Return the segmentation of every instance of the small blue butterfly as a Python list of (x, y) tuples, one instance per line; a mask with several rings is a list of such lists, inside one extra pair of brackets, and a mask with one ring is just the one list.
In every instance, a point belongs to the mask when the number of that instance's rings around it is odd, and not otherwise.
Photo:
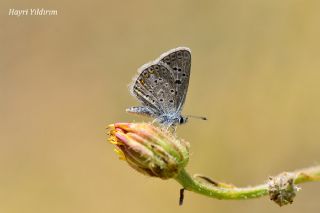
[(162, 54), (160, 57), (153, 61), (144, 65), (138, 69), (138, 75), (133, 80), (130, 86), (130, 93), (141, 102), (142, 106), (133, 107), (126, 109), (127, 112), (149, 116), (155, 118), (155, 121), (169, 127), (178, 124), (183, 124), (187, 122), (188, 117), (180, 115), (185, 101), (189, 83), (191, 63), (191, 52), (189, 48), (185, 47), (178, 47)]

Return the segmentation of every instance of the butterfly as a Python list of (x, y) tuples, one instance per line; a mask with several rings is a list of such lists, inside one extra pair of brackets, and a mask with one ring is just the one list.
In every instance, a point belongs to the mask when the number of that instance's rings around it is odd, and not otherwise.
[(155, 118), (155, 121), (161, 124), (169, 127), (178, 124), (183, 124), (187, 122), (188, 118), (189, 117), (181, 115), (181, 113), (186, 97), (189, 83), (191, 63), (191, 50), (186, 47), (179, 47), (170, 50), (164, 53), (157, 59), (144, 65), (138, 69), (138, 75), (133, 80), (129, 87), (130, 93), (139, 100), (142, 105), (128, 108), (126, 112), (143, 115)]

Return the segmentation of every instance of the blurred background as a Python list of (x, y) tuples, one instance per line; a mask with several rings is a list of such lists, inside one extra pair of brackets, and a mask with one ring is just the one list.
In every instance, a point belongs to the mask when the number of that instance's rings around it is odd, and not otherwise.
[[(266, 198), (246, 201), (220, 201), (189, 192), (185, 192), (185, 202), (182, 207), (178, 207), (179, 184), (173, 180), (166, 181), (141, 175), (132, 169), (113, 152), (113, 146), (106, 142), (105, 128), (108, 124), (121, 121), (150, 121), (145, 118), (124, 113), (125, 108), (139, 104), (128, 92), (127, 86), (140, 66), (172, 48), (186, 46), (192, 49), (192, 69), (188, 94), (183, 113), (207, 116), (209, 121), (193, 120), (178, 129), (178, 135), (191, 143), (191, 156), (187, 170), (191, 173), (202, 173), (215, 179), (242, 186), (261, 184), (271, 175), (319, 164), (320, 116), (320, 52), (319, 1), (278, 0), (260, 1), (255, 0), (171, 1), (31, 1), (4, 0), (0, 2), (0, 44), (0, 213), (27, 213), (44, 212), (48, 213), (125, 212), (221, 212), (319, 212), (320, 183), (304, 183), (293, 204), (280, 208)], [(58, 16), (7, 16), (10, 8), (18, 9), (39, 8), (58, 10)]]

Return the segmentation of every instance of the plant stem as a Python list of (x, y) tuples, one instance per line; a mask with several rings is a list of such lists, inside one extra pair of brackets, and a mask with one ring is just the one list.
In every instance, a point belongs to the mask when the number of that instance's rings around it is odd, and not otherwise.
[[(196, 178), (192, 177), (183, 169), (178, 175), (175, 179), (183, 186), (185, 190), (192, 191), (204, 195), (218, 199), (231, 199), (236, 200), (258, 198), (269, 194), (269, 186), (267, 183), (257, 186), (240, 188), (233, 186), (228, 185), (223, 183), (211, 184), (207, 182), (197, 180)], [(320, 166), (315, 166), (317, 167), (312, 167), (293, 172), (292, 173), (294, 178), (292, 183), (297, 184), (307, 182), (320, 181)]]

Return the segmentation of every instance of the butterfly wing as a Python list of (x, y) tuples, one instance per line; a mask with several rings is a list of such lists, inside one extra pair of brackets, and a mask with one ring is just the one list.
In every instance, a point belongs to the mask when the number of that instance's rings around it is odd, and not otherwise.
[(158, 61), (155, 61), (144, 65), (139, 69), (139, 73), (137, 77), (135, 77), (130, 87), (130, 91), (134, 97), (135, 97), (141, 102), (142, 106), (140, 107), (133, 107), (126, 110), (129, 112), (147, 115), (154, 117), (158, 117), (161, 115), (169, 113), (174, 112), (177, 106), (175, 104), (175, 88), (174, 77), (168, 66), (162, 62)]
[(174, 84), (175, 92), (175, 99), (176, 113), (180, 114), (181, 111), (185, 101), (189, 83), (191, 64), (191, 52), (189, 48), (185, 47), (179, 47), (174, 49), (173, 49), (161, 55), (158, 60), (168, 66), (170, 71), (172, 72)]

